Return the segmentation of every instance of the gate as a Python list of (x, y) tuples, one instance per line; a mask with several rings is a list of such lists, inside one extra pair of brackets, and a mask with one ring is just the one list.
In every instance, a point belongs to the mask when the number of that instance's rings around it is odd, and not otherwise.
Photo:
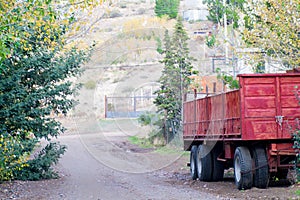
[(153, 111), (157, 110), (153, 102), (156, 96), (142, 96), (122, 97), (109, 97), (105, 96), (105, 118), (136, 118), (147, 111)]

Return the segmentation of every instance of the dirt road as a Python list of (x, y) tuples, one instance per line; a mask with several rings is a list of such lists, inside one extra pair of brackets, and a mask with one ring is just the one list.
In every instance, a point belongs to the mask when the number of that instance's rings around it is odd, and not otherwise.
[(39, 199), (52, 200), (83, 200), (88, 199), (95, 200), (102, 199), (109, 200), (122, 199), (126, 200), (139, 199), (149, 199), (153, 200), (166, 199), (209, 199), (299, 199), (295, 194), (298, 186), (289, 186), (271, 187), (265, 190), (254, 188), (250, 190), (242, 191), (235, 189), (234, 183), (232, 178), (226, 178), (223, 182), (211, 183), (190, 180), (189, 169), (185, 166), (188, 159), (188, 155), (177, 152), (171, 152), (159, 153), (151, 149), (144, 149), (131, 144), (127, 140), (128, 136), (142, 133), (141, 127), (135, 126), (134, 130), (132, 126), (134, 122), (129, 121), (119, 122), (116, 124), (101, 125), (101, 129), (97, 124), (100, 122), (86, 119), (76, 119), (66, 125), (71, 130), (59, 138), (60, 142), (68, 146), (68, 150), (56, 167), (61, 175), (61, 179), (32, 182), (23, 182), (17, 181), (10, 183), (5, 183), (0, 185), (0, 199), (26, 199), (35, 200)]
[[(174, 185), (166, 182), (162, 182), (161, 178), (156, 171), (175, 162), (174, 161), (181, 159), (179, 154), (172, 154), (171, 156), (163, 155), (159, 155), (151, 150), (144, 150), (127, 142), (128, 134), (124, 128), (118, 127), (120, 131), (112, 130), (115, 132), (93, 132), (85, 131), (81, 132), (80, 128), (76, 128), (79, 132), (66, 135), (60, 138), (60, 141), (68, 146), (68, 152), (63, 158), (60, 163), (61, 169), (64, 174), (62, 186), (58, 191), (51, 196), (52, 199), (80, 199), (151, 199), (195, 199), (201, 196), (206, 199), (217, 199), (214, 195), (204, 193), (188, 188), (183, 188), (179, 185), (174, 187)], [(82, 120), (82, 124), (88, 124), (91, 128), (93, 122), (89, 122)], [(76, 121), (76, 127), (81, 126), (80, 121)]]

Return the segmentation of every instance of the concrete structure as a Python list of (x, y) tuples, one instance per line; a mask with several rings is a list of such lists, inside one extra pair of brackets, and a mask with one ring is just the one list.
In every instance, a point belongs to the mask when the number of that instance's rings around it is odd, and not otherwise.
[(202, 0), (184, 0), (182, 3), (181, 7), (182, 9), (182, 15), (184, 20), (189, 21), (207, 20), (208, 12), (206, 5), (203, 4)]

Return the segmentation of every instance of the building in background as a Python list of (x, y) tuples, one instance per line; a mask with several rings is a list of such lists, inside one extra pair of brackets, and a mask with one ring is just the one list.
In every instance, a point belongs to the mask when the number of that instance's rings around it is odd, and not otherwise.
[(207, 9), (207, 6), (203, 4), (202, 0), (185, 0), (181, 2), (182, 13), (183, 19), (187, 21), (192, 21), (207, 20), (207, 17), (209, 13)]

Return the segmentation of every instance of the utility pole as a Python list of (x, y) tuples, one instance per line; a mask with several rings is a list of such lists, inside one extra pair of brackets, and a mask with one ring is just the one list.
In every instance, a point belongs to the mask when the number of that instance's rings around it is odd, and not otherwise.
[(227, 28), (227, 21), (226, 6), (226, 0), (223, 0), (223, 5), (224, 9), (223, 16), (224, 23), (223, 21), (224, 25), (224, 31), (225, 47), (225, 64), (227, 67), (228, 61), (228, 47), (227, 42), (228, 38), (226, 37), (228, 37)]

